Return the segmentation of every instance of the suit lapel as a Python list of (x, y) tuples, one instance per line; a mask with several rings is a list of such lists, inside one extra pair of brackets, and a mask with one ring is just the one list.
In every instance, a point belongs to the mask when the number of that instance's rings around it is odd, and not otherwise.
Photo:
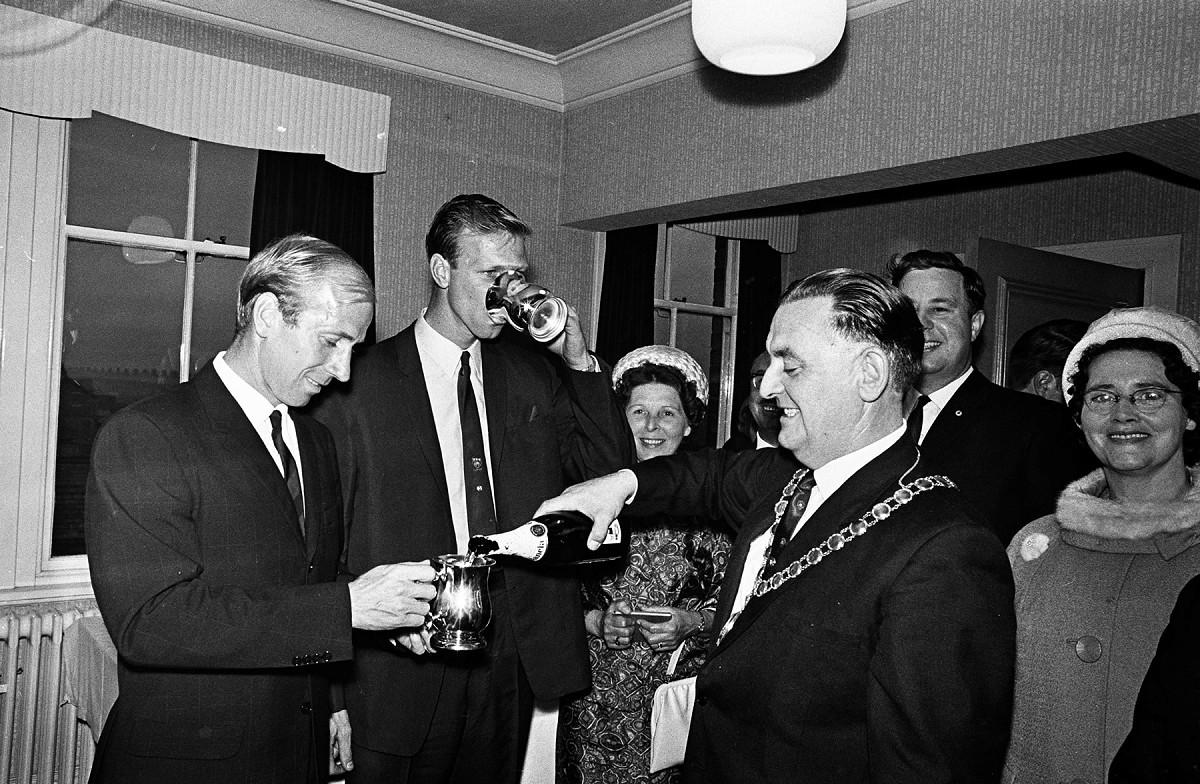
[(299, 519), (285, 480), (256, 430), (210, 363), (194, 379), (195, 388), (202, 404), (216, 443), (229, 454), (237, 467), (238, 474), (258, 483), (266, 495), (272, 499), (281, 519), (293, 533), (298, 547), (303, 547)]
[(713, 628), (718, 631), (723, 628), (732, 613), (737, 592), (747, 568), (758, 570), (759, 563), (748, 564), (747, 557), (751, 543), (767, 531), (773, 521), (775, 501), (766, 510), (750, 519), (754, 522), (741, 528), (731, 550), (725, 575), (722, 582), (722, 588), (718, 595), (718, 601), (714, 613)]
[[(446, 475), (442, 454), (419, 353), (417, 349), (414, 329), (411, 325), (396, 336), (395, 347), (396, 367), (394, 377), (397, 381), (395, 413), (402, 433), (405, 428), (414, 435), (429, 466), (430, 477), (443, 497), (449, 497)], [(384, 378), (392, 375), (384, 373)]]
[(937, 417), (926, 436), (923, 445), (933, 453), (954, 452), (967, 430), (969, 423), (977, 420), (979, 408), (986, 408), (990, 382), (974, 369)]
[[(780, 555), (780, 570), (785, 569), (834, 533), (857, 519), (874, 505), (894, 492), (900, 479), (917, 460), (918, 454), (910, 439), (903, 438), (854, 474), (829, 498), (825, 500), (811, 518), (807, 520)], [(745, 631), (786, 589), (780, 589), (749, 600), (742, 613), (716, 650), (722, 650)], [(823, 561), (812, 567), (815, 571), (838, 567), (838, 562), (846, 556), (840, 551), (828, 556), (833, 563), (827, 564)], [(773, 517), (755, 527), (758, 536), (770, 526)], [(757, 571), (760, 565), (755, 563), (742, 566)], [(906, 478), (915, 480), (916, 475)]]
[(481, 358), (489, 442), (489, 447), (491, 451), (493, 496), (497, 496), (495, 486), (502, 456), (509, 400), (507, 390), (506, 368), (498, 347), (489, 342), (481, 342)]
[(305, 519), (303, 523), (306, 553), (310, 561), (316, 551), (316, 546), (323, 527), (320, 520), (324, 507), (322, 500), (323, 489), (321, 485), (322, 479), (319, 470), (320, 457), (316, 441), (313, 435), (310, 422), (301, 415), (293, 415), (293, 421), (296, 427), (297, 440), (301, 457), (303, 479)]

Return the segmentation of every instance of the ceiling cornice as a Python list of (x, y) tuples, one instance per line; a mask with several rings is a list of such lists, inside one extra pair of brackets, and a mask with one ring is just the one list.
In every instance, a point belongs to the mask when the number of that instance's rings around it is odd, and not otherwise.
[[(689, 1), (556, 56), (365, 0), (124, 0), (137, 5), (449, 83), (557, 111), (580, 107), (706, 66), (691, 37)], [(849, 0), (849, 19), (859, 18), (911, 0)]]

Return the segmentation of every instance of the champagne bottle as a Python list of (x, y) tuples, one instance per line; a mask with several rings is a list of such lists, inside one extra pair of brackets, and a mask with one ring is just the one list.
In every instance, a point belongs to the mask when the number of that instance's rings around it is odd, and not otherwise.
[(500, 555), (515, 556), (545, 564), (583, 564), (621, 559), (627, 556), (629, 548), (628, 530), (616, 519), (611, 522), (603, 542), (596, 551), (588, 549), (587, 541), (594, 522), (589, 517), (577, 511), (565, 510), (539, 516), (522, 526), (512, 530), (492, 535), (470, 537), (468, 552), (474, 555)]

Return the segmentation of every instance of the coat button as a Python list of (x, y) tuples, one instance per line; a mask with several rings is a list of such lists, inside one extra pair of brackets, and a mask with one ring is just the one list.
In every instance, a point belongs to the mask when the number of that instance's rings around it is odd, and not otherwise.
[(1088, 663), (1093, 663), (1101, 658), (1103, 648), (1100, 640), (1093, 636), (1084, 636), (1076, 641), (1075, 650), (1077, 657), (1082, 661)]
[(701, 706), (707, 706), (707, 698), (704, 696), (698, 695), (696, 699), (697, 704)]
[(312, 706), (311, 702), (306, 701), (300, 705), (300, 713), (307, 715), (312, 712)]

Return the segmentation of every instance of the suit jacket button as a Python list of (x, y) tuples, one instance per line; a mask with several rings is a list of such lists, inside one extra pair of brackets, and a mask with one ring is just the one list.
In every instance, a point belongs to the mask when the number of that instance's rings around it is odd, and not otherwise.
[(1078, 658), (1085, 663), (1093, 663), (1100, 659), (1102, 655), (1103, 647), (1101, 641), (1093, 636), (1084, 636), (1077, 640), (1075, 646), (1075, 651)]
[(301, 657), (299, 656), (294, 656), (292, 660), (293, 667), (294, 666), (300, 666), (302, 662), (301, 661)]
[(312, 713), (312, 707), (311, 702), (306, 701), (300, 705), (300, 713), (307, 715)]
[(707, 706), (707, 698), (704, 696), (698, 695), (696, 701), (701, 706)]

